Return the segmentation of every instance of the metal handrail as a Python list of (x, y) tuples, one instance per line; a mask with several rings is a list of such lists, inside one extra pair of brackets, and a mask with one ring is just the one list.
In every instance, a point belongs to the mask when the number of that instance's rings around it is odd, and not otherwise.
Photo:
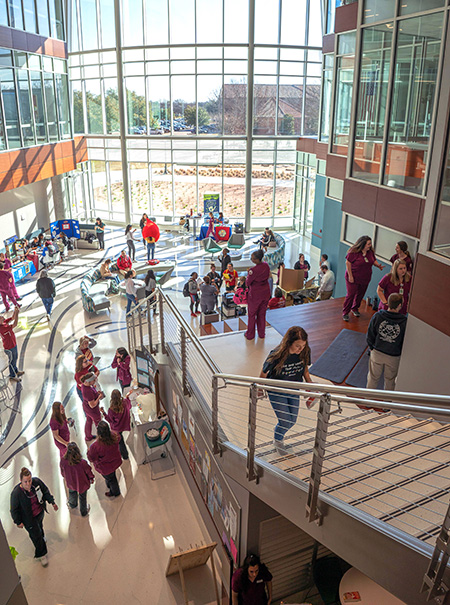
[[(366, 389), (328, 384), (289, 382), (289, 387), (286, 387), (286, 381), (264, 378), (259, 378), (220, 373), (216, 373), (212, 376), (217, 379), (222, 379), (227, 385), (246, 386), (257, 384), (259, 388), (273, 387), (289, 394), (298, 394), (304, 392), (306, 396), (313, 397), (317, 391), (319, 394), (328, 393), (335, 399), (342, 402), (370, 404), (382, 408), (395, 409), (412, 412), (439, 413), (450, 416), (450, 396), (431, 394), (422, 394), (399, 391), (383, 391), (372, 389)], [(378, 399), (382, 396), (383, 400)]]

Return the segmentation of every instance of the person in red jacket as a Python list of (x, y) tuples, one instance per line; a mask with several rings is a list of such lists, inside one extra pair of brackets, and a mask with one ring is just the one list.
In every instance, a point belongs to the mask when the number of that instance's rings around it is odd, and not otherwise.
[(281, 289), (277, 286), (274, 293), (274, 297), (269, 300), (268, 305), (268, 309), (273, 310), (273, 309), (284, 308), (286, 305), (286, 300)]
[(108, 497), (118, 497), (121, 493), (116, 474), (116, 470), (121, 466), (122, 460), (119, 448), (120, 436), (116, 433), (111, 431), (109, 425), (103, 420), (97, 425), (97, 439), (90, 447), (87, 455), (89, 460), (93, 463), (95, 470), (104, 477), (108, 490), (105, 494)]
[(70, 442), (67, 446), (66, 452), (60, 462), (60, 467), (61, 473), (65, 481), (69, 492), (68, 501), (68, 507), (74, 510), (80, 503), (80, 512), (83, 517), (88, 515), (90, 507), (87, 503), (87, 492), (95, 478), (91, 468), (87, 461), (83, 459), (80, 451), (76, 443)]
[[(121, 253), (121, 254), (117, 260), (117, 267), (120, 274), (124, 277), (128, 271), (132, 270), (132, 262), (130, 258), (125, 250), (124, 249)], [(135, 276), (135, 271), (134, 274)]]
[(253, 340), (255, 336), (255, 324), (257, 328), (259, 338), (265, 338), (266, 318), (266, 312), (271, 293), (269, 284), (270, 270), (269, 266), (266, 262), (262, 262), (264, 254), (263, 250), (257, 250), (251, 254), (251, 260), (255, 266), (248, 271), (248, 276), (246, 282), (249, 290), (248, 295), (248, 325), (247, 330), (243, 335), (249, 340)]
[(98, 378), (100, 372), (96, 366), (92, 364), (91, 360), (87, 359), (83, 353), (76, 358), (75, 371), (74, 377), (76, 382), (76, 387), (77, 393), (82, 401), (83, 401), (81, 377), (92, 371)]
[(109, 423), (112, 430), (120, 435), (119, 449), (123, 460), (127, 460), (129, 458), (128, 451), (125, 444), (122, 433), (131, 429), (130, 422), (130, 417), (131, 403), (128, 397), (123, 397), (118, 389), (114, 389), (111, 394), (110, 405), (107, 414), (102, 406), (101, 411), (103, 416)]
[(116, 350), (116, 354), (114, 359), (112, 363), (112, 369), (116, 368), (117, 373), (116, 377), (120, 384), (122, 390), (126, 387), (130, 386), (132, 380), (132, 376), (130, 370), (130, 363), (131, 359), (129, 354), (124, 347), (121, 347)]

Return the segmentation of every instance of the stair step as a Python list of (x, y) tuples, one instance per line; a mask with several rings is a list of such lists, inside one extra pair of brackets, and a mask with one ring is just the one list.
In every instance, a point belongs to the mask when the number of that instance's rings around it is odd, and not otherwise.
[(213, 324), (209, 323), (211, 324), (200, 325), (200, 336), (204, 336), (213, 334), (212, 327)]
[(224, 332), (229, 333), (227, 332), (239, 331), (240, 329), (239, 325), (240, 325), (238, 316), (237, 318), (232, 318), (225, 320), (224, 321)]
[(225, 332), (225, 328), (224, 321), (218, 321), (220, 322), (215, 322), (210, 324), (211, 326), (211, 334), (222, 334)]

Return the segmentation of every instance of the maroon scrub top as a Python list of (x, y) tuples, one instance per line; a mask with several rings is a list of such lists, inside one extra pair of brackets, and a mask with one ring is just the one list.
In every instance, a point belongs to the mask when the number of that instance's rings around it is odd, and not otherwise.
[[(371, 248), (365, 256), (360, 252), (349, 252), (346, 257), (346, 260), (351, 264), (354, 281), (355, 284), (367, 284), (370, 282), (372, 275), (372, 267), (376, 260), (375, 254)], [(348, 273), (346, 270), (345, 279), (348, 280)]]
[[(397, 286), (392, 283), (390, 279), (390, 274), (386, 274), (379, 282), (379, 287), (383, 290), (384, 296), (388, 299), (389, 295), (393, 293), (400, 293), (403, 297), (403, 304), (401, 308), (400, 313), (406, 315), (411, 285), (411, 281), (407, 282), (406, 281), (402, 284), (397, 285)], [(380, 300), (379, 305), (379, 309), (388, 309), (388, 305), (383, 303)]]
[(240, 568), (233, 573), (232, 580), (232, 590), (239, 595), (239, 601), (240, 605), (267, 605), (267, 595), (265, 585), (268, 582), (272, 580), (272, 575), (265, 566), (261, 565), (259, 572), (254, 582), (249, 582), (245, 584), (242, 577), (244, 569)]
[[(406, 264), (408, 273), (412, 274), (413, 266), (413, 262), (412, 257), (408, 256), (403, 259), (402, 259)], [(390, 262), (393, 264), (395, 261), (399, 259), (399, 255), (395, 254), (390, 258)]]
[(268, 264), (264, 262), (261, 262), (248, 271), (246, 282), (248, 289), (248, 299), (249, 303), (259, 302), (263, 300), (269, 300), (271, 295), (269, 283), (268, 281), (270, 276), (270, 268)]

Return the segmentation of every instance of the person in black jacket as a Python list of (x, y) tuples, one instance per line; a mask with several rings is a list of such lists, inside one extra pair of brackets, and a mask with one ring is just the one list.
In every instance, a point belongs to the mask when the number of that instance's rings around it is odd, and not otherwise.
[(35, 558), (40, 559), (41, 563), (44, 567), (48, 565), (47, 548), (43, 527), (44, 512), (47, 512), (46, 506), (46, 502), (52, 505), (55, 512), (59, 509), (53, 496), (43, 481), (36, 477), (32, 477), (31, 472), (26, 467), (22, 467), (20, 474), (20, 482), (14, 489), (11, 494), (11, 506), (10, 510), (13, 521), (20, 528), (25, 528), (28, 532), (31, 539), (35, 547)]
[(55, 283), (52, 279), (48, 277), (48, 273), (46, 270), (42, 270), (36, 284), (36, 290), (38, 294), (42, 301), (46, 311), (47, 317), (49, 321), (54, 301), (54, 298), (56, 295)]
[(384, 390), (394, 390), (406, 328), (407, 317), (400, 313), (403, 303), (403, 296), (397, 293), (392, 293), (388, 298), (388, 310), (380, 310), (372, 316), (367, 333), (367, 342), (370, 349), (370, 356), (367, 388), (376, 389), (380, 378), (384, 369)]
[(221, 275), (222, 277), (224, 272), (227, 268), (229, 263), (231, 263), (231, 258), (229, 254), (229, 250), (225, 247), (222, 252), (221, 256), (219, 256), (219, 260), (221, 263)]

